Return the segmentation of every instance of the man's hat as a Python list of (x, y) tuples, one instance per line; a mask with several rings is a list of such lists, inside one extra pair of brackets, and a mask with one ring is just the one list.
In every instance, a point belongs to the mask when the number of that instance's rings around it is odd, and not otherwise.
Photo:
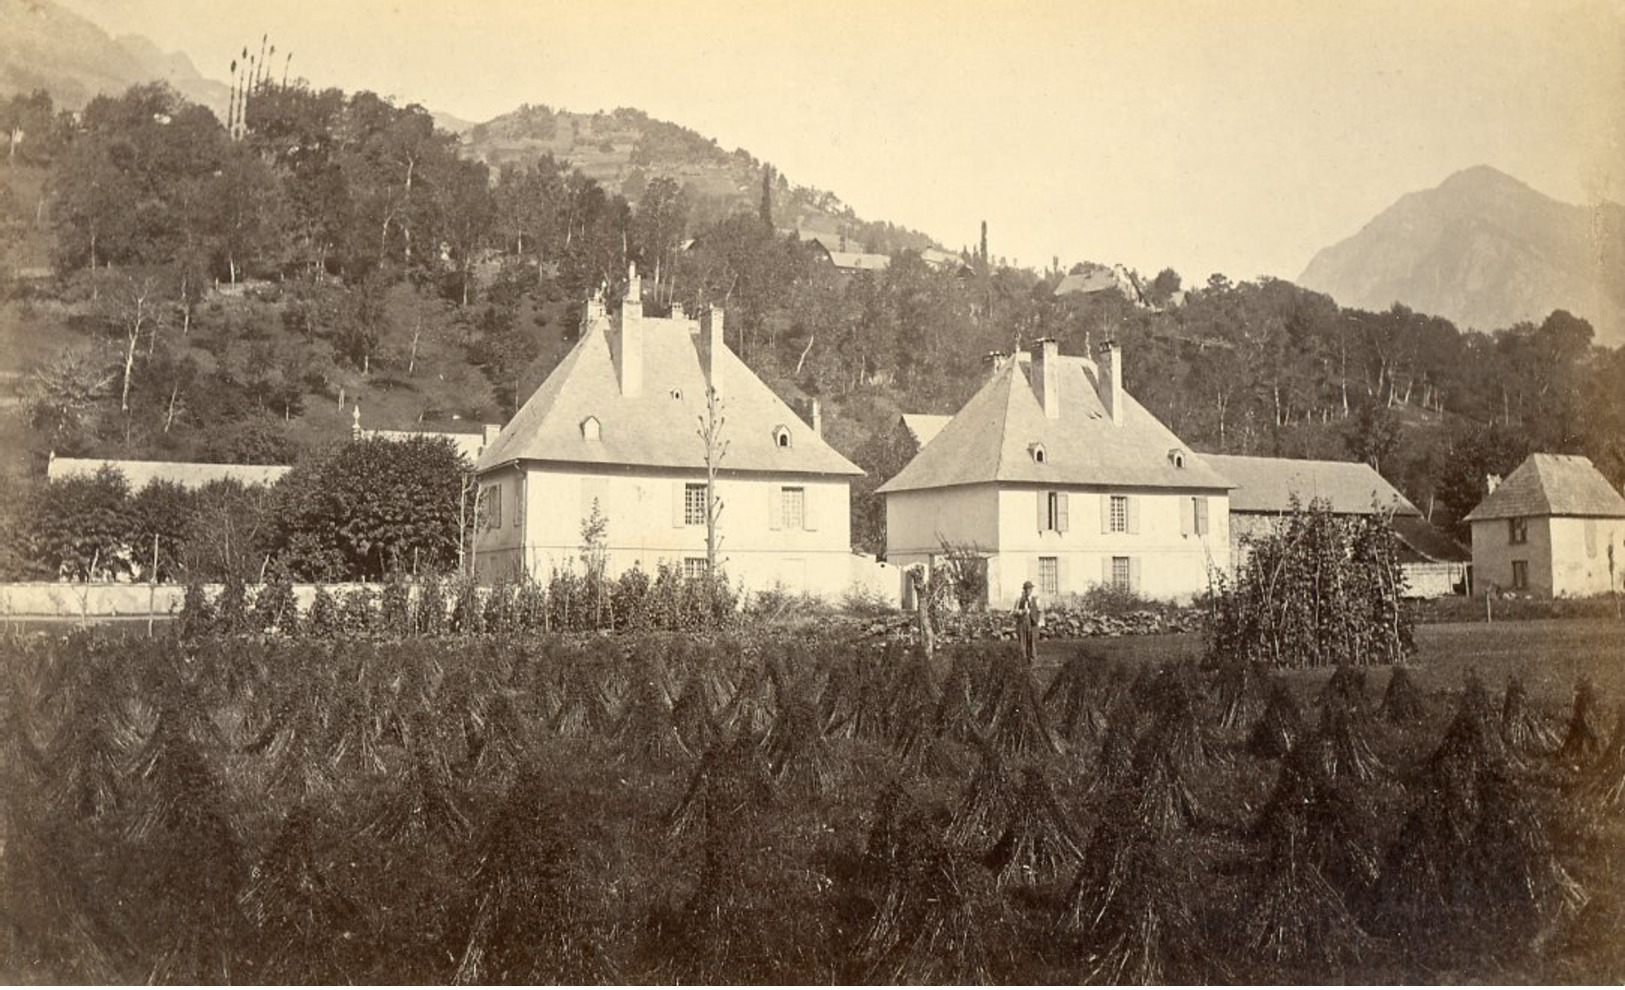
[(1034, 583), (1030, 580), (1024, 582), (1023, 587), (1025, 589), (1029, 589), (1034, 587)]

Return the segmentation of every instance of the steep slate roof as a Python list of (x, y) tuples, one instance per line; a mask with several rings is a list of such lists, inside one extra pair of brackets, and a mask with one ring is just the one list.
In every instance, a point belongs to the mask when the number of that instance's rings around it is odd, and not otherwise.
[[(639, 396), (622, 396), (607, 320), (589, 330), (480, 456), (475, 469), (481, 473), (515, 460), (694, 469), (704, 469), (704, 450), (697, 430), (705, 409), (706, 376), (701, 363), (694, 321), (643, 319), (643, 379)], [(727, 450), (718, 467), (724, 472), (745, 471), (804, 474), (859, 475), (863, 472), (835, 451), (749, 370), (729, 348), (722, 347), (719, 356)], [(600, 439), (585, 440), (581, 425), (590, 416), (600, 422)], [(782, 425), (790, 431), (791, 446), (780, 449), (773, 439), (774, 427)]]
[[(1030, 360), (1025, 353), (1001, 368), (900, 472), (877, 489), (884, 493), (990, 482), (1019, 482), (1114, 487), (1219, 490), (1233, 487), (1125, 391), (1121, 426), (1112, 424), (1095, 388), (1096, 366), (1090, 359), (1062, 356), (1057, 359), (1060, 417), (1047, 419), (1029, 379)], [(1045, 446), (1045, 463), (1035, 462), (1030, 449), (1035, 442)], [(1184, 467), (1176, 467), (1169, 453), (1182, 451)]]
[(932, 440), (953, 417), (945, 415), (911, 414), (901, 414), (901, 420), (904, 426), (913, 437), (918, 448), (922, 448)]
[(1230, 512), (1287, 512), (1294, 493), (1305, 508), (1314, 498), (1330, 501), (1332, 512), (1342, 514), (1370, 514), (1375, 507), (1394, 507), (1396, 515), (1421, 516), (1419, 510), (1366, 463), (1209, 454), (1204, 456), (1209, 464), (1237, 484), (1230, 497)]
[(139, 491), (152, 481), (172, 482), (189, 489), (202, 487), (213, 482), (234, 480), (244, 485), (271, 485), (292, 469), (288, 466), (274, 465), (250, 465), (128, 460), (105, 460), (86, 458), (53, 457), (48, 464), (47, 477), (53, 480), (65, 478), (94, 476), (103, 466), (110, 466), (123, 474), (132, 491)]
[(1531, 455), (1465, 517), (1465, 521), (1472, 521), (1525, 516), (1579, 516), (1625, 518), (1625, 496), (1613, 489), (1587, 458), (1582, 456), (1537, 453)]

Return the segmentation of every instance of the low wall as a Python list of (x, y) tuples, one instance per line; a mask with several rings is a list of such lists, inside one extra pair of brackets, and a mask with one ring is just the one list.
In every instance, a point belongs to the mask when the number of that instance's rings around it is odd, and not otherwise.
[[(22, 582), (0, 584), (0, 620), (55, 618), (97, 619), (162, 617), (179, 612), (185, 595), (185, 586), (176, 584), (151, 585), (123, 583)], [(340, 583), (327, 585), (297, 584), (292, 587), (301, 611), (308, 609), (319, 587), (324, 587), (337, 598), (355, 588), (369, 587), (376, 591), (382, 590), (383, 584)], [(203, 588), (213, 602), (224, 586), (206, 583)], [(250, 597), (261, 586), (249, 585)]]

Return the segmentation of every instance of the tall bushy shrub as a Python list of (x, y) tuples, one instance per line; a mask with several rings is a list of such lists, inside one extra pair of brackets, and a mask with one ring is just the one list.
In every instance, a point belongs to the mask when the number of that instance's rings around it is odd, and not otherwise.
[(1405, 584), (1388, 519), (1378, 514), (1344, 519), (1333, 514), (1328, 503), (1317, 499), (1306, 510), (1294, 500), (1292, 512), (1282, 520), (1275, 532), (1245, 540), (1248, 558), (1233, 581), (1216, 573), (1207, 631), (1208, 662), (1258, 662), (1280, 667), (1399, 663), (1413, 653), (1413, 617), (1403, 598)]

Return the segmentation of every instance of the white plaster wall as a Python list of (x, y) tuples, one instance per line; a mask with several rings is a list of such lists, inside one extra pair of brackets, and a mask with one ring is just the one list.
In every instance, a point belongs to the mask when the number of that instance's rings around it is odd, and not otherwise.
[[(649, 470), (636, 473), (583, 466), (575, 469), (529, 466), (522, 473), (523, 501), (526, 508), (520, 537), (503, 531), (482, 534), (476, 568), (482, 580), (500, 580), (525, 570), (545, 581), (554, 568), (576, 567), (580, 564), (583, 521), (590, 516), (594, 500), (607, 521), (608, 572), (614, 576), (635, 565), (653, 574), (662, 560), (679, 565), (685, 557), (705, 557), (705, 526), (683, 523), (682, 502), (684, 484), (704, 482), (703, 472)], [(781, 583), (792, 590), (839, 596), (856, 580), (850, 546), (850, 497), (847, 479), (812, 476), (725, 475), (717, 481), (723, 509), (718, 521), (719, 560), (731, 580), (752, 589)], [(774, 528), (774, 513), (784, 487), (803, 488), (806, 525), (800, 528)]]
[[(1625, 520), (1602, 518), (1591, 519), (1560, 517), (1549, 520), (1552, 554), (1552, 593), (1561, 596), (1587, 596), (1611, 591), (1608, 563), (1608, 546), (1614, 546), (1615, 572), (1612, 579), (1615, 587), (1619, 586), (1625, 567)], [(1592, 528), (1593, 538), (1588, 544), (1586, 533), (1588, 522)]]
[(995, 550), (999, 545), (999, 494), (991, 483), (946, 488), (892, 493), (885, 496), (887, 560), (904, 566), (941, 553), (944, 541)]
[(1527, 542), (1512, 545), (1508, 520), (1504, 518), (1476, 521), (1471, 524), (1471, 535), (1475, 593), (1483, 594), (1493, 585), (1503, 592), (1514, 589), (1512, 566), (1514, 560), (1528, 561), (1528, 591), (1548, 595), (1553, 593), (1551, 517), (1528, 517)]
[[(1191, 492), (1172, 493), (1158, 490), (1124, 491), (1037, 488), (1005, 488), (999, 495), (1000, 560), (990, 570), (990, 604), (1001, 605), (1015, 600), (1025, 580), (1037, 580), (1039, 556), (1057, 556), (1060, 594), (1081, 593), (1109, 578), (1109, 559), (1122, 555), (1138, 561), (1139, 593), (1147, 597), (1167, 599), (1187, 598), (1208, 590), (1209, 569), (1229, 570), (1231, 557), (1228, 498), (1223, 492), (1208, 492), (1208, 533), (1198, 536), (1182, 523), (1181, 512), (1190, 512)], [(1112, 495), (1126, 495), (1138, 505), (1138, 532), (1102, 532), (1102, 502)], [(1069, 525), (1066, 531), (1040, 530), (1038, 511), (1041, 497), (1053, 490), (1067, 493)]]

